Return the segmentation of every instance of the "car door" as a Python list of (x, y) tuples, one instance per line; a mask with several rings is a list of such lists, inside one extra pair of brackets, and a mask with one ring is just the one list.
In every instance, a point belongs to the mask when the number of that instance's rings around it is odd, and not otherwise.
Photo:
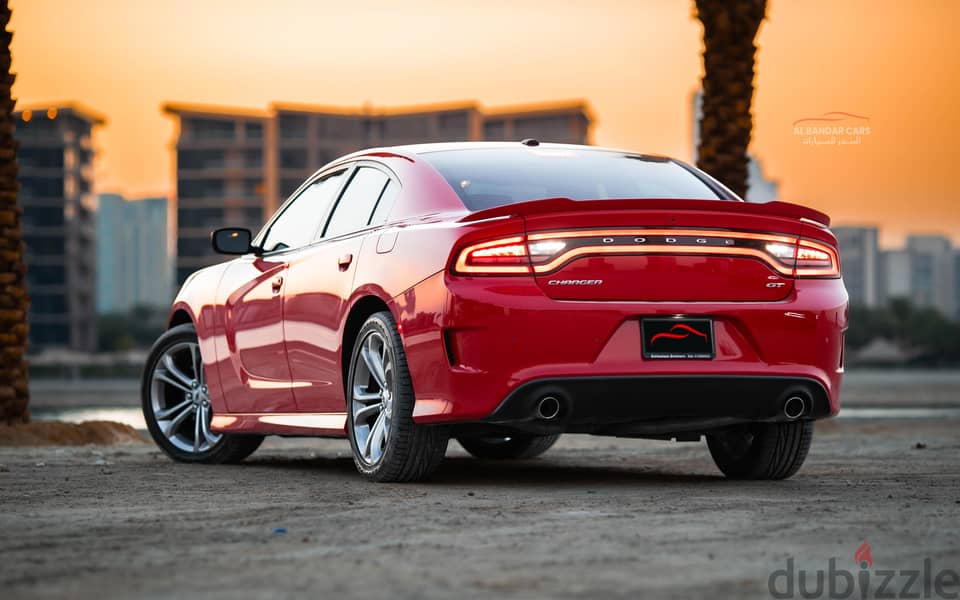
[(304, 412), (343, 412), (344, 406), (339, 358), (343, 322), (352, 290), (357, 258), (367, 235), (377, 224), (371, 223), (376, 209), (378, 220), (384, 211), (376, 208), (390, 203), (398, 184), (387, 172), (371, 164), (362, 164), (356, 168), (340, 197), (322, 233), (320, 242), (301, 253), (289, 263), (284, 298), (284, 330), (287, 354), (292, 377), (295, 382), (294, 393), (298, 409)]
[(313, 242), (339, 188), (346, 171), (339, 171), (305, 186), (286, 203), (254, 242), (261, 250), (259, 255), (246, 255), (228, 266), (218, 288), (218, 301), (224, 309), (224, 350), (222, 356), (229, 356), (229, 367), (221, 369), (220, 374), (228, 408), (233, 413), (289, 412), (296, 410), (283, 335), (283, 290), (289, 262)]

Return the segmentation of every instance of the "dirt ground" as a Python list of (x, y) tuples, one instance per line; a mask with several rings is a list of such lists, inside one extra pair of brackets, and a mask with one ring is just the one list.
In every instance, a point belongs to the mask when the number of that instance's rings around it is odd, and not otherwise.
[(131, 426), (109, 421), (86, 421), (82, 423), (72, 423), (56, 421), (31, 421), (12, 424), (0, 423), (0, 447), (45, 446), (58, 445), (62, 446), (103, 445), (142, 444), (145, 437)]
[(246, 463), (236, 466), (189, 466), (171, 463), (149, 444), (99, 447), (0, 449), (0, 596), (5, 598), (334, 597), (378, 598), (481, 597), (769, 597), (768, 577), (793, 557), (795, 566), (825, 570), (832, 556), (843, 569), (856, 570), (852, 554), (865, 540), (871, 545), (874, 568), (917, 569), (929, 557), (935, 569), (960, 567), (960, 420), (848, 420), (821, 424), (805, 468), (788, 482), (726, 482), (714, 468), (704, 445), (568, 436), (541, 459), (507, 464), (472, 460), (453, 442), (442, 470), (430, 484), (378, 485), (363, 482), (354, 471), (345, 441), (271, 440)]

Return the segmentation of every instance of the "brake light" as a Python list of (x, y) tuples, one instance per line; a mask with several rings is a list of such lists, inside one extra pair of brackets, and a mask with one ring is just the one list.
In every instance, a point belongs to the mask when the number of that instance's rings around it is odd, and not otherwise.
[(801, 261), (823, 262), (830, 260), (830, 255), (823, 251), (815, 249), (803, 247), (799, 247), (797, 253), (797, 259)]
[(836, 251), (828, 245), (801, 238), (798, 244), (796, 258), (796, 276), (801, 277), (836, 277), (840, 275), (840, 268), (838, 255)]
[(785, 265), (795, 267), (795, 272), (798, 277), (830, 277), (839, 275), (839, 270), (836, 252), (828, 246), (808, 240), (801, 239), (796, 244), (790, 245), (779, 243), (770, 243), (765, 245), (765, 251)]
[(472, 245), (467, 247), (460, 251), (455, 264), (455, 271), (462, 274), (526, 274), (532, 272), (525, 239), (521, 236), (515, 236)]

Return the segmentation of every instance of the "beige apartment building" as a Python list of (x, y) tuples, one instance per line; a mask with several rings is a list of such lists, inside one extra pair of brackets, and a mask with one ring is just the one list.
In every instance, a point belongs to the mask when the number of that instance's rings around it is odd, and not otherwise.
[(176, 248), (176, 277), (178, 286), (194, 270), (221, 260), (210, 250), (209, 231), (219, 226), (242, 226), (257, 231), (278, 205), (312, 173), (335, 158), (368, 147), (432, 142), (537, 139), (548, 142), (590, 144), (591, 113), (585, 102), (554, 103), (487, 110), (473, 102), (396, 109), (344, 108), (279, 103), (262, 112), (170, 103), (162, 108), (179, 123), (175, 147), (175, 189), (169, 210), (169, 248)]

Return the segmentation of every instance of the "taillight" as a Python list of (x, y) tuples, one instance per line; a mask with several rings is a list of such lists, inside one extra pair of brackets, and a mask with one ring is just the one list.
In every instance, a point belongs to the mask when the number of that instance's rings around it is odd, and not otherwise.
[(532, 274), (537, 266), (548, 262), (560, 254), (567, 246), (567, 242), (560, 240), (532, 240), (528, 242), (524, 236), (512, 236), (467, 246), (460, 251), (455, 262), (454, 271), (461, 274), (479, 275), (512, 274)]
[(840, 275), (839, 259), (836, 251), (828, 245), (802, 238), (797, 245), (796, 266), (796, 276), (801, 277), (836, 277)]
[(765, 251), (784, 267), (792, 271), (795, 266), (797, 247), (795, 241), (791, 243), (776, 242), (768, 243), (764, 246)]
[(836, 251), (824, 244), (800, 238), (796, 244), (770, 243), (765, 245), (765, 251), (783, 264), (794, 268), (797, 277), (833, 277), (839, 275), (839, 265)]
[(528, 246), (531, 262), (535, 271), (539, 271), (538, 267), (544, 265), (563, 253), (568, 245), (566, 241), (553, 239), (553, 240), (548, 239), (546, 240), (532, 240), (528, 242)]
[(461, 250), (456, 260), (454, 270), (459, 273), (466, 274), (526, 274), (532, 272), (524, 236), (515, 236), (471, 245)]

